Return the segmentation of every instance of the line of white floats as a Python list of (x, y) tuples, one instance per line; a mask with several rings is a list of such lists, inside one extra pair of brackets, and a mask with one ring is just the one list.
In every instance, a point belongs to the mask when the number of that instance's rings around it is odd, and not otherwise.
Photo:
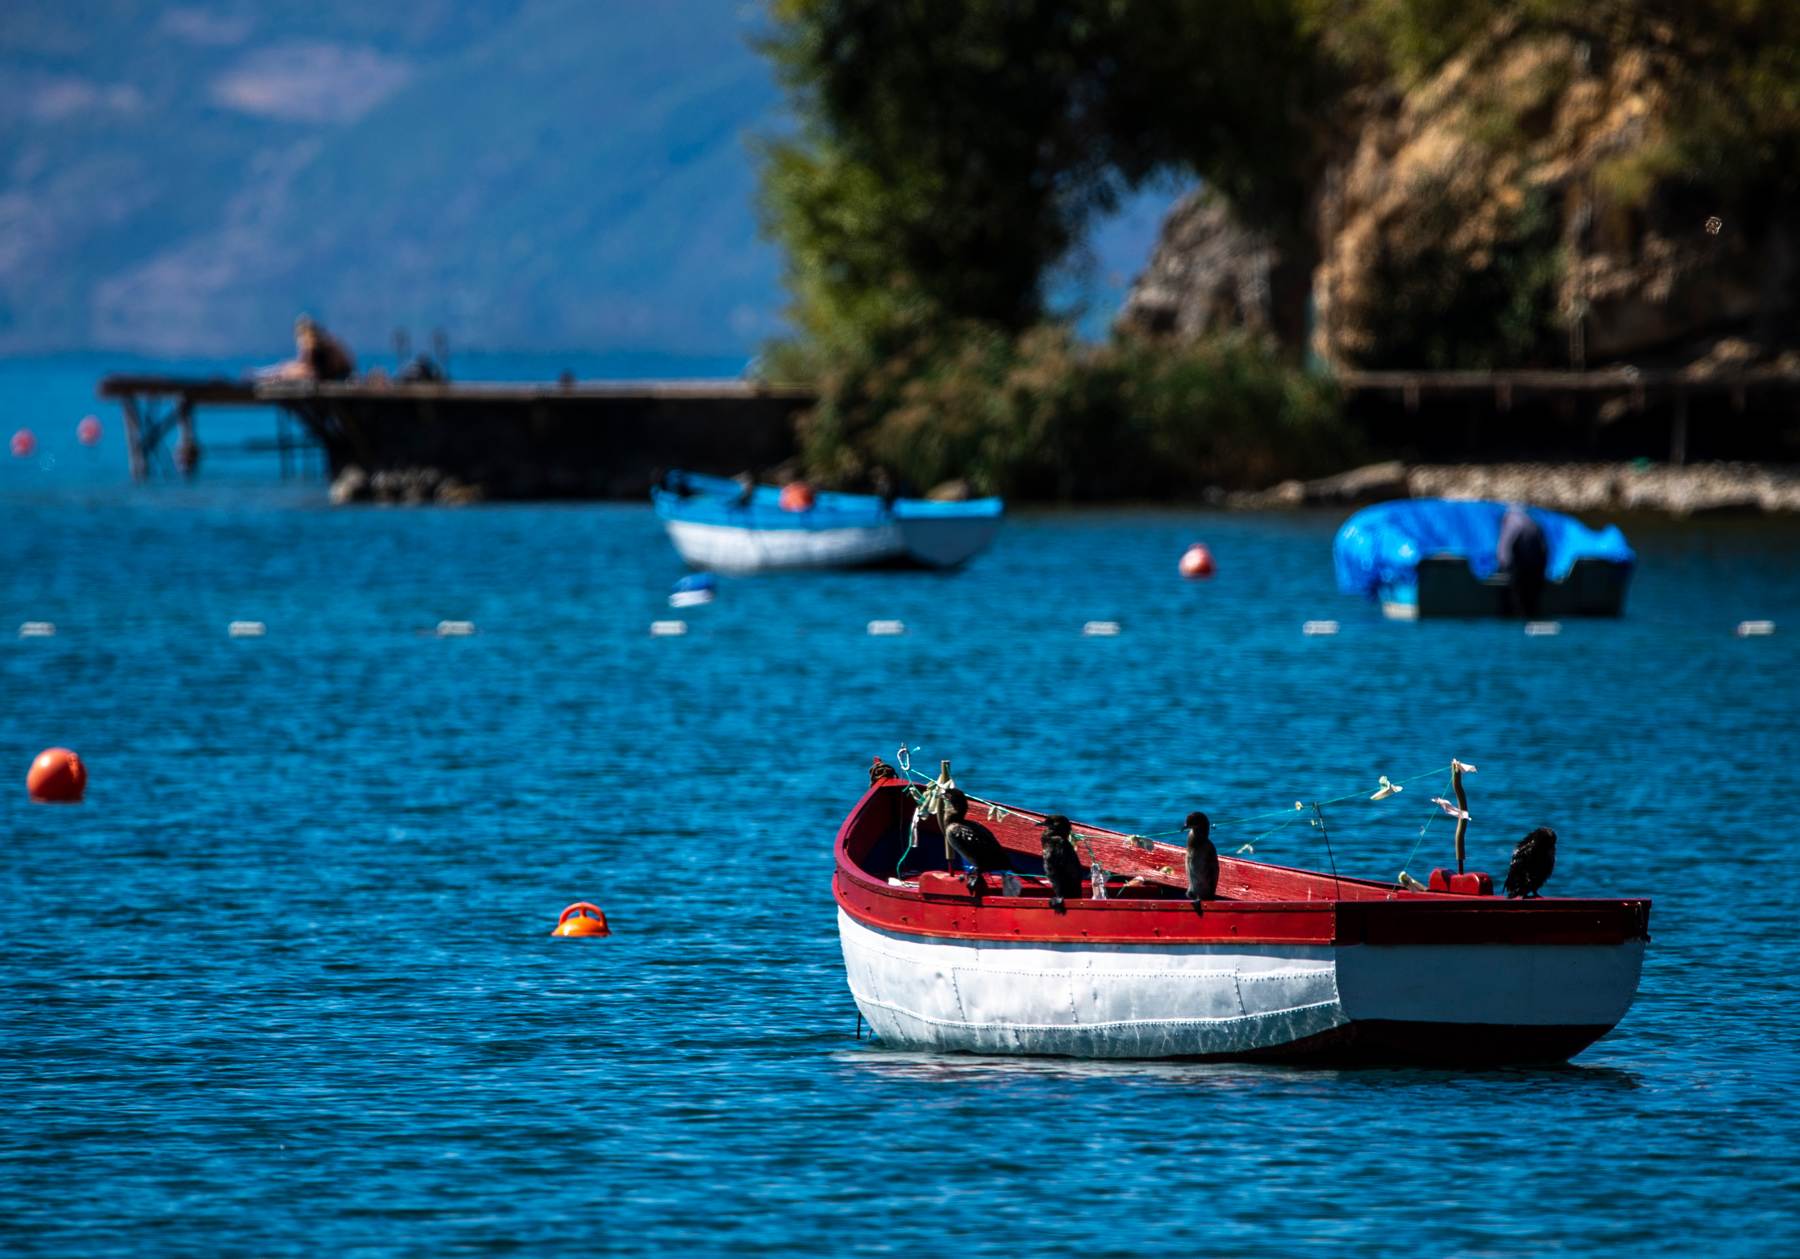
[[(266, 636), (269, 627), (263, 621), (235, 620), (227, 624), (227, 635), (232, 638), (258, 638)], [(433, 633), (440, 638), (469, 637), (477, 633), (475, 622), (464, 620), (444, 620), (438, 622)], [(1747, 620), (1737, 623), (1734, 633), (1737, 638), (1773, 636), (1777, 624), (1771, 620)], [(1123, 632), (1120, 621), (1091, 620), (1083, 623), (1080, 634), (1087, 637), (1117, 637)], [(867, 622), (866, 631), (869, 636), (901, 636), (908, 632), (904, 620), (878, 619)], [(688, 623), (681, 620), (655, 620), (650, 623), (650, 635), (658, 637), (674, 637), (688, 634)], [(19, 638), (51, 638), (57, 634), (56, 624), (46, 621), (26, 621), (19, 626)], [(1306, 620), (1301, 627), (1302, 634), (1309, 637), (1337, 635), (1341, 627), (1337, 620)], [(1561, 633), (1562, 624), (1554, 621), (1531, 621), (1524, 624), (1524, 633), (1530, 637), (1554, 636)]]

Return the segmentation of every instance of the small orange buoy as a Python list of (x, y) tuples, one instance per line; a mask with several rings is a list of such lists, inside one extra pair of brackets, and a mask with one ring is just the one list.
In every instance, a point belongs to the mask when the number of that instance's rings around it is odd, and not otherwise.
[(1183, 577), (1191, 579), (1203, 579), (1213, 577), (1215, 570), (1214, 560), (1210, 551), (1203, 543), (1195, 542), (1182, 555), (1179, 565), (1179, 571)]
[(82, 445), (91, 447), (96, 445), (100, 442), (102, 435), (102, 426), (100, 421), (95, 415), (88, 415), (78, 423), (76, 431), (78, 440)]
[(780, 492), (778, 503), (781, 510), (792, 512), (802, 512), (810, 510), (814, 507), (816, 499), (815, 493), (810, 485), (802, 481), (795, 481), (783, 487)]
[(604, 912), (589, 902), (578, 902), (564, 909), (552, 934), (561, 937), (603, 937), (611, 934)]
[(36, 446), (35, 435), (28, 429), (21, 429), (13, 433), (10, 444), (10, 448), (12, 455), (18, 458), (28, 458), (34, 453)]
[(42, 803), (74, 803), (82, 801), (87, 780), (87, 772), (78, 755), (69, 749), (57, 747), (44, 750), (33, 762), (27, 777), (28, 794), (32, 801)]

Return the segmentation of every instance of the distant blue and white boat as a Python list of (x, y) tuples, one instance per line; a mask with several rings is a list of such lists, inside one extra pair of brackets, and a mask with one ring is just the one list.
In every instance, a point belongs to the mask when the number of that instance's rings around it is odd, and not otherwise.
[(1620, 615), (1636, 556), (1616, 524), (1595, 530), (1570, 516), (1533, 506), (1524, 510), (1540, 531), (1547, 554), (1538, 583), (1524, 598), (1515, 575), (1503, 568), (1498, 551), (1508, 503), (1407, 498), (1378, 504), (1356, 512), (1340, 527), (1333, 546), (1338, 589), (1376, 599), (1387, 616), (1397, 619), (1525, 615), (1546, 618)]
[(792, 569), (893, 567), (955, 568), (989, 547), (1003, 519), (1003, 503), (998, 497), (955, 502), (824, 492), (796, 495), (789, 486), (784, 506), (783, 490), (765, 485), (747, 490), (735, 480), (676, 471), (651, 491), (655, 508), (679, 554), (692, 567), (734, 573)]

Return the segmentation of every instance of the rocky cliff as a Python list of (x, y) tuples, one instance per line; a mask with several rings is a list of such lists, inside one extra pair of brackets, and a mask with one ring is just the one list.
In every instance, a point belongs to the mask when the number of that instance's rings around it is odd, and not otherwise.
[(1265, 329), (1336, 364), (1372, 367), (1584, 366), (1610, 362), (1687, 362), (1710, 353), (1719, 337), (1734, 337), (1732, 354), (1759, 359), (1793, 343), (1797, 280), (1796, 223), (1750, 181), (1731, 188), (1712, 183), (1684, 163), (1697, 147), (1692, 134), (1676, 135), (1694, 95), (1695, 53), (1668, 25), (1643, 19), (1590, 30), (1577, 23), (1527, 24), (1515, 15), (1496, 20), (1412, 82), (1370, 81), (1349, 86), (1334, 117), (1321, 123), (1319, 160), (1298, 238), (1279, 241), (1238, 220), (1220, 197), (1199, 191), (1177, 205), (1119, 320), (1126, 330), (1184, 337), (1230, 327)]

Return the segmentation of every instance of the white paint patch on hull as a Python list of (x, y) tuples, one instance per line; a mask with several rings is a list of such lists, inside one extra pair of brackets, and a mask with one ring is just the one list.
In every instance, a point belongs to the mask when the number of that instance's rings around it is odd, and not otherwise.
[(762, 530), (670, 520), (664, 521), (671, 540), (685, 561), (696, 568), (738, 573), (768, 570), (849, 567), (876, 564), (898, 559), (905, 554), (905, 542), (898, 525), (815, 530), (800, 529)]
[(868, 927), (839, 909), (839, 925), (850, 989), (866, 1020), (881, 1039), (899, 1047), (975, 1052), (1142, 1058), (1237, 1054), (1293, 1042), (1345, 1023), (1336, 988), (1331, 946), (1137, 945), (1042, 944), (917, 938)]

